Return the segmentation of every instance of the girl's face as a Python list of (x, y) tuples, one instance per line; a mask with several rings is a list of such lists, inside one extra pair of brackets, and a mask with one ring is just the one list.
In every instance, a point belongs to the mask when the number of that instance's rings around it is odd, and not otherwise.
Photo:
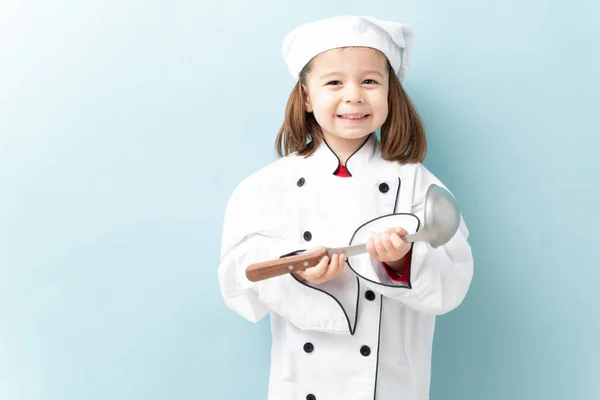
[(307, 111), (312, 112), (315, 118), (321, 127), (326, 140), (334, 141), (338, 139), (360, 139), (373, 132), (382, 126), (388, 115), (388, 104), (389, 76), (387, 60), (383, 54), (375, 49), (364, 47), (348, 47), (350, 48), (335, 49), (322, 53), (312, 60), (310, 71), (307, 77), (305, 86)]

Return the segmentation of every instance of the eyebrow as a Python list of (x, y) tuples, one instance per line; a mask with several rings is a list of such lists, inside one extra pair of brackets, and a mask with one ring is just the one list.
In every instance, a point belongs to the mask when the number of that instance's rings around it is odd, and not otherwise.
[[(337, 71), (332, 71), (334, 72), (329, 72), (320, 76), (319, 78), (322, 79), (326, 79), (335, 76), (343, 75), (342, 73)], [(366, 75), (373, 74), (377, 75), (383, 79), (384, 75), (379, 71), (375, 70), (367, 70), (362, 73)]]
[(382, 79), (384, 76), (380, 71), (374, 70), (368, 70), (364, 72), (366, 73), (364, 74), (374, 74), (380, 76)]

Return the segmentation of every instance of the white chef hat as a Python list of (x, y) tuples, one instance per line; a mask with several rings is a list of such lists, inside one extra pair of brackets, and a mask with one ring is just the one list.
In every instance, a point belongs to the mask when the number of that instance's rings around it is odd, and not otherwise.
[(379, 50), (386, 56), (399, 79), (403, 82), (409, 66), (409, 61), (412, 51), (414, 37), (412, 27), (406, 24), (385, 21), (366, 16), (338, 16), (300, 25), (284, 37), (282, 48), (282, 54), (290, 74), (297, 80), (301, 71), (312, 58), (321, 53), (331, 49), (352, 46), (369, 47)]

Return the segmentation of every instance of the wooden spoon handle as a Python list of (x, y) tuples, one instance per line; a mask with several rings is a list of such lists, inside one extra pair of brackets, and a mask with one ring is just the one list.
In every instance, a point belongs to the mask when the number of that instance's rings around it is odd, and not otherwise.
[(324, 249), (316, 252), (307, 253), (303, 253), (299, 255), (285, 257), (277, 259), (253, 264), (247, 267), (246, 272), (246, 276), (250, 281), (254, 282), (267, 279), (292, 272), (301, 271), (316, 266), (324, 256), (327, 256), (327, 251)]

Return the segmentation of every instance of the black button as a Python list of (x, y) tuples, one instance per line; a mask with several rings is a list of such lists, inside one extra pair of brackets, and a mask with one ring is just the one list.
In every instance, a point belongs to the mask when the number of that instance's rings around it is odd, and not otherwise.
[(375, 298), (376, 297), (373, 291), (369, 290), (365, 293), (366, 300), (373, 301)]
[(308, 394), (306, 397), (306, 400), (316, 400), (316, 396), (312, 394)]
[(306, 241), (310, 241), (312, 239), (312, 235), (311, 232), (307, 231), (305, 233), (304, 231), (303, 237)]
[(370, 355), (371, 351), (369, 347), (365, 345), (360, 348), (360, 351), (361, 355), (365, 356), (365, 357)]
[(381, 193), (387, 193), (389, 191), (389, 187), (387, 183), (382, 183), (379, 185), (379, 189)]
[(314, 347), (312, 343), (308, 342), (304, 344), (303, 348), (306, 353), (311, 353), (314, 349)]
[(305, 178), (301, 177), (297, 182), (297, 186), (300, 187), (302, 187), (303, 186), (305, 182)]

